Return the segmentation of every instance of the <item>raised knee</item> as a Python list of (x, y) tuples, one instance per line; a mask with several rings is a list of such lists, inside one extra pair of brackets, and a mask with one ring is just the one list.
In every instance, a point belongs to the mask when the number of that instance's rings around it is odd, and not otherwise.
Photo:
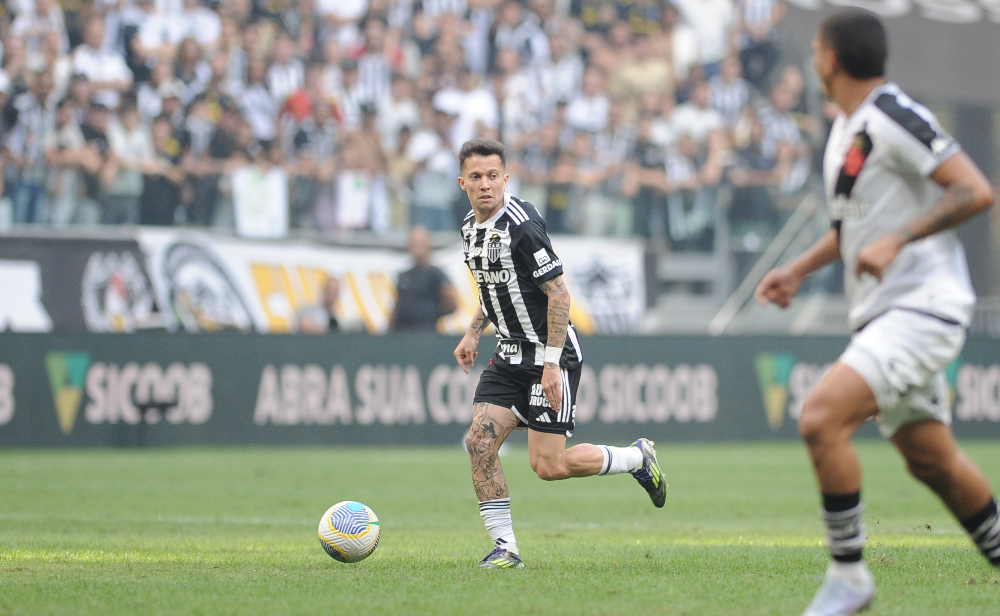
[(820, 444), (829, 431), (828, 426), (829, 409), (822, 398), (815, 396), (810, 396), (805, 403), (798, 425), (799, 433), (809, 446)]

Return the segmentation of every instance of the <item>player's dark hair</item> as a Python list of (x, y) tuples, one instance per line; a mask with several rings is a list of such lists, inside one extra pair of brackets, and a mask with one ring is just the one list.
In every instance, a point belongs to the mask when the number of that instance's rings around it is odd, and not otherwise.
[(475, 138), (464, 143), (459, 154), (460, 169), (464, 167), (464, 163), (469, 157), (476, 156), (488, 157), (494, 155), (499, 156), (501, 163), (501, 167), (505, 169), (506, 159), (505, 155), (506, 153), (505, 146), (500, 142), (496, 140), (484, 138)]
[(888, 55), (888, 45), (885, 27), (877, 15), (867, 10), (851, 8), (837, 11), (828, 16), (821, 24), (819, 31), (822, 41), (833, 50), (840, 64), (848, 75), (856, 79), (870, 79), (885, 76), (885, 66)]

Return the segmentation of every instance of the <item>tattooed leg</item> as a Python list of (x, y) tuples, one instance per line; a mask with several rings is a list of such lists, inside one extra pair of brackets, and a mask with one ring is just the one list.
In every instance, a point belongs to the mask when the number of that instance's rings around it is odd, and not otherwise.
[(495, 405), (481, 402), (475, 404), (472, 425), (466, 438), (466, 443), (472, 468), (473, 483), (477, 497), (480, 502), (509, 497), (509, 492), (504, 473), (499, 460), (498, 453), (500, 446), (518, 424), (518, 418), (511, 410)]

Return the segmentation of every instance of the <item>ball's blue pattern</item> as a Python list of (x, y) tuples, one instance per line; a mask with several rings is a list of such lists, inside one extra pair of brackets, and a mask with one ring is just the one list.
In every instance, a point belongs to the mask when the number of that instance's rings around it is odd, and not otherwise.
[[(331, 546), (325, 541), (322, 539), (320, 539), (321, 544), (325, 552), (330, 556), (336, 560), (340, 562), (347, 563), (348, 561), (340, 552)], [(376, 543), (377, 546), (377, 540)]]
[(356, 535), (365, 532), (369, 527), (370, 518), (364, 505), (356, 502), (352, 502), (334, 510), (330, 515), (330, 521), (333, 528), (342, 533), (350, 535)]

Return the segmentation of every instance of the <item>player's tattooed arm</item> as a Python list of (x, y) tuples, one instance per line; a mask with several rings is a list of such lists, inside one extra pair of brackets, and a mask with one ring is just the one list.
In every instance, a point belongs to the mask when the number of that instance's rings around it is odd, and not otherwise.
[(467, 375), (469, 372), (469, 368), (473, 366), (478, 355), (478, 345), (481, 333), (487, 326), (489, 322), (483, 311), (482, 307), (480, 306), (469, 328), (456, 348), (453, 353), (458, 364)]
[(548, 331), (546, 346), (551, 347), (562, 348), (565, 343), (569, 319), (570, 303), (570, 295), (561, 275), (541, 284), (540, 288), (548, 297), (548, 304), (547, 317)]
[(477, 310), (476, 314), (471, 323), (468, 331), (478, 337), (486, 328), (489, 324), (488, 318), (484, 313), (481, 305)]
[(517, 419), (511, 411), (483, 402), (474, 403), (474, 417), (466, 442), (471, 463), (474, 488), (479, 502), (509, 497), (509, 491), (503, 470), (498, 457), (498, 452), (501, 445), (517, 425)]
[(948, 158), (932, 175), (932, 179), (946, 189), (944, 193), (929, 211), (911, 221), (897, 231), (889, 234), (859, 251), (856, 274), (868, 273), (880, 279), (883, 273), (906, 244), (954, 227), (991, 206), (996, 198), (989, 182), (971, 159), (962, 151)]

